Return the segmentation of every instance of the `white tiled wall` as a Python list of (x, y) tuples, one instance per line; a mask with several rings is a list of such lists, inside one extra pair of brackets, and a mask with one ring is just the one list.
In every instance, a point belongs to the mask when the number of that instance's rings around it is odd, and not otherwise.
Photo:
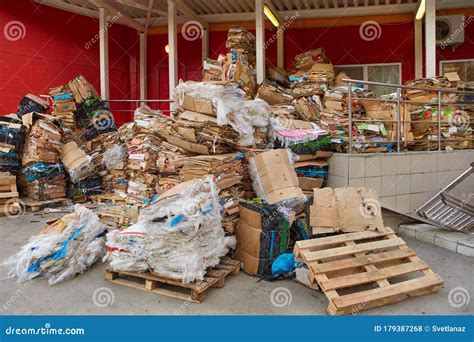
[(439, 151), (360, 155), (336, 154), (329, 160), (329, 171), (328, 186), (334, 187), (355, 186), (353, 187), (365, 186), (375, 189), (379, 194), (383, 205), (407, 213), (412, 212), (419, 207), (441, 189), (453, 180), (469, 167), (470, 163), (474, 161), (474, 150), (463, 150), (461, 151)]

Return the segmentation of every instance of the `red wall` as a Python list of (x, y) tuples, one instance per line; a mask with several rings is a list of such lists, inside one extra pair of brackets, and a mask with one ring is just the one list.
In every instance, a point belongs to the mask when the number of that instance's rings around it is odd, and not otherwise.
[[(99, 20), (59, 10), (25, 0), (13, 1), (0, 0), (0, 109), (0, 114), (14, 112), (24, 93), (47, 94), (50, 87), (63, 84), (81, 72), (99, 91), (99, 43), (92, 44), (91, 48), (86, 49), (85, 45), (97, 33)], [(402, 62), (402, 81), (414, 78), (413, 22), (381, 25), (381, 37), (372, 41), (365, 41), (359, 36), (359, 26), (324, 28), (288, 28), (285, 33), (285, 67), (290, 68), (297, 53), (323, 46), (334, 64), (356, 64)], [(139, 95), (139, 47), (138, 36), (134, 30), (115, 24), (109, 30), (110, 95), (111, 99), (137, 99)], [(148, 99), (169, 99), (168, 78), (168, 56), (164, 49), (168, 37), (162, 34), (148, 36)], [(178, 35), (179, 77), (186, 80), (201, 80), (201, 40), (189, 41)], [(452, 52), (451, 47), (437, 49), (437, 59), (455, 59), (474, 58), (474, 23), (465, 28), (466, 42)], [(26, 34), (22, 40), (8, 41), (3, 34), (3, 27), (13, 20), (19, 21), (24, 25)], [(226, 31), (210, 32), (210, 57), (215, 58), (221, 53), (225, 53)], [(267, 65), (276, 65), (276, 41), (266, 48)], [(131, 119), (131, 113), (115, 112), (116, 119), (120, 123)], [(128, 106), (112, 105), (113, 109), (132, 109), (134, 105)], [(266, 30), (266, 40), (270, 39), (276, 30)]]
[[(61, 85), (67, 82), (78, 74), (82, 74), (99, 90), (99, 42), (92, 43), (90, 48), (86, 49), (86, 45), (97, 33), (99, 24), (97, 19), (87, 17), (56, 9), (25, 0), (17, 1), (10, 1), (0, 0), (0, 75), (0, 113), (4, 114), (16, 111), (19, 101), (25, 93), (48, 94), (50, 87)], [(121, 25), (113, 25), (109, 30), (110, 97), (114, 99), (128, 98), (135, 91), (130, 71), (136, 67), (131, 63), (129, 50), (137, 40), (137, 35), (133, 30)], [(13, 41), (7, 39), (3, 31), (4, 26), (13, 21), (18, 21), (23, 24), (25, 33), (24, 38)], [(116, 114), (116, 119), (119, 123), (129, 119), (129, 115)]]

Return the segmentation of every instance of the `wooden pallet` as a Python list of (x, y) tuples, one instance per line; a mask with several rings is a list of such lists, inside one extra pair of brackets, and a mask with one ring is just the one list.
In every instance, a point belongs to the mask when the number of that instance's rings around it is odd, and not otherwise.
[(443, 279), (431, 270), (427, 264), (420, 259), (412, 249), (388, 227), (383, 232), (375, 232), (369, 231), (350, 233), (296, 242), (294, 253), (297, 259), (307, 264), (310, 270), (310, 280), (320, 286), (329, 300), (327, 311), (330, 315), (343, 314), (354, 314), (360, 311), (369, 309), (400, 301), (405, 299), (438, 291), (443, 285)]
[(52, 199), (52, 200), (39, 201), (29, 198), (23, 198), (21, 199), (26, 207), (27, 208), (32, 212), (36, 212), (47, 207), (55, 207), (66, 206), (67, 204), (67, 199), (65, 198)]
[(91, 199), (99, 204), (104, 203), (120, 204), (124, 204), (126, 203), (126, 199), (116, 194), (99, 194), (101, 195), (97, 195), (91, 196)]
[(181, 280), (161, 276), (150, 272), (142, 273), (118, 271), (107, 269), (105, 275), (105, 279), (114, 283), (154, 293), (195, 303), (201, 303), (205, 299), (208, 288), (219, 288), (224, 287), (226, 276), (239, 274), (240, 270), (240, 262), (228, 258), (224, 258), (221, 263), (207, 272), (202, 282), (195, 282), (188, 284), (183, 284)]
[(0, 172), (0, 200), (7, 200), (11, 198), (14, 198), (19, 196), (17, 189), (16, 180), (16, 176), (14, 176), (9, 173)]

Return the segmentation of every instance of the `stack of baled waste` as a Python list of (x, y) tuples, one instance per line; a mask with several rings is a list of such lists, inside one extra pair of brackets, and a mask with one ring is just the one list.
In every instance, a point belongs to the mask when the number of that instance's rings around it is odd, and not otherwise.
[[(110, 267), (120, 270), (145, 271), (144, 267), (146, 261), (151, 272), (170, 278), (181, 279), (183, 283), (203, 280), (207, 268), (218, 265), (222, 257), (235, 247), (235, 237), (226, 237), (222, 228), (217, 186), (212, 176), (201, 179), (196, 179), (182, 183), (162, 194), (155, 203), (141, 211), (137, 223), (121, 233), (112, 232), (107, 235), (107, 246), (111, 260)], [(131, 242), (130, 238), (143, 235), (145, 239), (139, 239)]]
[(54, 225), (55, 229), (51, 229), (47, 226), (41, 233), (32, 237), (21, 249), (18, 253), (12, 256), (2, 264), (8, 268), (8, 278), (16, 277), (18, 282), (23, 282), (38, 276), (43, 276), (47, 278), (50, 285), (72, 278), (76, 273), (82, 273), (103, 256), (105, 250), (104, 245), (105, 241), (104, 237), (105, 227), (99, 220), (96, 214), (77, 203), (74, 207), (74, 212), (63, 217), (58, 224)]

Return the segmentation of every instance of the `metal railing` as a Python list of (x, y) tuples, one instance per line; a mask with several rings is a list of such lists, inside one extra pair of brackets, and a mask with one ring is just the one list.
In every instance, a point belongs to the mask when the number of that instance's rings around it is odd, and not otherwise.
[[(401, 104), (409, 104), (423, 106), (437, 106), (437, 139), (414, 139), (406, 142), (412, 143), (434, 141), (438, 143), (438, 150), (442, 150), (442, 141), (459, 141), (459, 139), (442, 139), (442, 132), (441, 134), (442, 122), (441, 115), (443, 106), (455, 106), (470, 105), (474, 107), (474, 102), (456, 101), (458, 102), (442, 102), (443, 94), (450, 93), (459, 95), (463, 94), (474, 97), (474, 91), (468, 91), (445, 88), (439, 88), (435, 89), (431, 88), (400, 85), (350, 79), (343, 79), (344, 82), (348, 84), (348, 88), (349, 116), (348, 120), (349, 128), (349, 140), (348, 153), (353, 154), (354, 137), (352, 132), (353, 124), (359, 122), (372, 123), (376, 122), (391, 123), (396, 123), (396, 128), (397, 132), (395, 141), (366, 141), (356, 140), (356, 144), (373, 144), (396, 143), (396, 148), (397, 152), (401, 152), (401, 125), (414, 122), (410, 120), (401, 120)], [(381, 118), (359, 119), (353, 117), (353, 101), (376, 101), (387, 104), (392, 103), (396, 103), (395, 120), (389, 120)], [(352, 93), (353, 86), (357, 84), (372, 86), (382, 86), (396, 89), (396, 95), (395, 100), (375, 98), (366, 98), (354, 97)], [(437, 100), (435, 103), (429, 102), (422, 102), (406, 100), (402, 99), (402, 89), (416, 90), (428, 92), (435, 92), (437, 95)], [(463, 138), (462, 141), (472, 141), (472, 138)], [(422, 120), (428, 122), (433, 122), (430, 120)]]
[(135, 104), (135, 108), (125, 109), (112, 109), (113, 112), (129, 112), (133, 113), (137, 107), (138, 108), (141, 104), (163, 104), (167, 103), (170, 105), (170, 109), (160, 109), (160, 111), (165, 112), (174, 112), (171, 108), (171, 104), (175, 101), (168, 99), (163, 100), (159, 99), (144, 100), (136, 99), (111, 100), (110, 99), (108, 100), (103, 100), (103, 102), (105, 102), (109, 104), (117, 103), (128, 104)]

